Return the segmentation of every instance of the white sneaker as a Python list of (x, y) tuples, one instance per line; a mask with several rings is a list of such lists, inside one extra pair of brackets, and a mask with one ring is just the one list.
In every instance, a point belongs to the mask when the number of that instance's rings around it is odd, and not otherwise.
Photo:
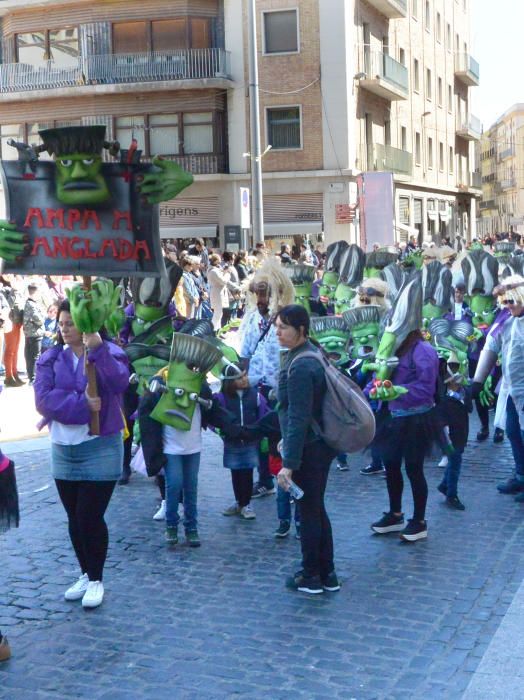
[(225, 509), (222, 513), (225, 516), (233, 516), (238, 515), (242, 512), (237, 502), (235, 502), (235, 503)]
[(438, 465), (438, 467), (447, 467), (448, 465), (448, 458), (447, 456), (443, 456)]
[(245, 519), (254, 519), (256, 518), (256, 514), (250, 505), (248, 504), (241, 509), (240, 512), (241, 517)]
[(64, 595), (65, 600), (72, 601), (80, 600), (84, 595), (87, 589), (89, 582), (88, 574), (84, 574), (78, 578), (78, 579), (72, 586), (67, 589)]
[(153, 517), (153, 520), (158, 521), (160, 521), (165, 520), (166, 516), (166, 501), (162, 500), (159, 508)]
[(82, 599), (82, 606), (85, 608), (93, 608), (98, 607), (102, 603), (104, 596), (104, 587), (102, 581), (89, 581), (87, 588), (84, 595)]

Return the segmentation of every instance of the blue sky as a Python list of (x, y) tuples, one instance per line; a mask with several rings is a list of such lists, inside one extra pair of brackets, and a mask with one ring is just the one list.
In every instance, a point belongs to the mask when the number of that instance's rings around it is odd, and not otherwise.
[(471, 54), (480, 64), (480, 86), (471, 89), (472, 101), (471, 112), (480, 119), (485, 129), (489, 128), (512, 104), (519, 102), (524, 103), (524, 81), (522, 77), (522, 70), (524, 47), (524, 2), (520, 0), (471, 0)]

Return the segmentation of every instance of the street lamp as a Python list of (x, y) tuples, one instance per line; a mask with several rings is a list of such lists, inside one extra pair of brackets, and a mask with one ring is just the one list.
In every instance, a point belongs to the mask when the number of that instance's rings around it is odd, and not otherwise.
[(259, 101), (258, 68), (256, 24), (256, 0), (248, 0), (249, 49), (249, 82), (251, 151), (254, 156), (250, 158), (251, 168), (252, 205), (253, 244), (264, 242), (264, 228), (262, 182), (261, 161)]

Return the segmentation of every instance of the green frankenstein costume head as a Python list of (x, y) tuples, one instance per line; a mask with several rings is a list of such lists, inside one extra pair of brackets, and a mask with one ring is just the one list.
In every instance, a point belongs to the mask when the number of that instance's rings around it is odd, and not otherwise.
[(384, 248), (366, 254), (366, 261), (364, 273), (364, 277), (368, 278), (373, 277), (379, 277), (381, 272), (387, 265), (398, 262), (399, 256), (399, 252), (396, 250), (392, 250), (388, 248)]
[(452, 297), (452, 272), (444, 265), (440, 261), (434, 260), (423, 267), (422, 272), (422, 280), (423, 306), (422, 310), (423, 322), (423, 327), (426, 329), (432, 319), (442, 317), (450, 308)]
[(39, 132), (44, 144), (38, 148), (41, 151), (45, 150), (53, 156), (56, 164), (56, 195), (58, 200), (66, 205), (75, 206), (83, 205), (88, 206), (98, 205), (108, 201), (111, 197), (108, 186), (102, 173), (102, 148), (111, 146), (105, 140), (106, 127), (102, 125), (92, 126), (74, 126), (41, 130)]
[(311, 266), (298, 264), (286, 267), (285, 270), (289, 277), (293, 285), (295, 292), (295, 303), (304, 307), (309, 313), (311, 312), (310, 303), (313, 282), (315, 278), (315, 268)]
[(329, 245), (326, 251), (326, 258), (324, 268), (324, 273), (322, 279), (322, 283), (319, 288), (319, 297), (321, 302), (329, 304), (333, 303), (336, 290), (339, 280), (340, 265), (343, 253), (350, 247), (346, 241), (341, 240)]
[(349, 330), (346, 325), (343, 318), (332, 316), (316, 317), (311, 319), (310, 326), (311, 334), (320, 344), (327, 354), (331, 362), (337, 366), (341, 366), (347, 363), (349, 359), (347, 348), (349, 337)]
[(345, 311), (343, 315), (344, 320), (349, 329), (350, 337), (350, 346), (349, 350), (350, 356), (353, 360), (371, 360), (375, 358), (379, 343), (381, 321), (385, 311), (384, 307), (373, 305), (359, 307)]
[(470, 322), (462, 320), (450, 320), (441, 318), (431, 320), (429, 326), (429, 330), (432, 339), (432, 343), (435, 347), (440, 358), (444, 359), (448, 362), (454, 362), (458, 365), (455, 372), (460, 374), (463, 379), (461, 383), (464, 383), (468, 375), (468, 354), (469, 345), (472, 339), (473, 327)]
[(365, 253), (358, 245), (352, 244), (343, 252), (340, 262), (340, 268), (339, 281), (335, 293), (335, 314), (340, 315), (350, 307), (351, 302), (355, 295), (355, 287), (362, 281), (363, 277), (365, 261)]
[(173, 262), (167, 262), (166, 267), (167, 276), (158, 277), (132, 278), (130, 284), (134, 307), (134, 317), (132, 321), (132, 335), (137, 336), (148, 330), (152, 324), (168, 314), (170, 302), (183, 273), (182, 268)]
[(496, 311), (496, 301), (492, 295), (494, 287), (498, 285), (498, 262), (493, 256), (483, 250), (471, 250), (461, 263), (469, 306), (473, 314), (472, 322), (475, 328), (486, 329), (493, 323)]
[(206, 374), (218, 363), (221, 357), (221, 351), (203, 339), (179, 333), (174, 333), (166, 379), (166, 391), (161, 397), (151, 413), (151, 417), (159, 422), (183, 431), (190, 430), (195, 409)]

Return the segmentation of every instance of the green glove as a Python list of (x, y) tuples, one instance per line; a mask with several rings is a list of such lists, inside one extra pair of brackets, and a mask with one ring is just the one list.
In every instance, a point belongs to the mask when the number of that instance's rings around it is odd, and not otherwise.
[(93, 282), (90, 291), (79, 284), (65, 291), (70, 304), (72, 318), (76, 328), (82, 333), (94, 333), (99, 331), (116, 308), (120, 297), (120, 287), (115, 287), (111, 280), (98, 279)]
[(390, 401), (395, 400), (401, 396), (408, 393), (408, 389), (402, 386), (398, 386), (392, 385), (390, 381), (382, 382), (378, 381), (371, 390), (369, 395), (371, 399), (375, 399), (383, 401)]
[(193, 175), (187, 172), (179, 165), (175, 162), (156, 156), (152, 159), (152, 164), (158, 169), (153, 172), (142, 176), (138, 186), (140, 193), (146, 197), (148, 204), (153, 204), (169, 200), (175, 197), (184, 189), (193, 183)]
[(489, 407), (493, 405), (495, 400), (495, 395), (494, 395), (492, 386), (493, 382), (492, 376), (490, 374), (486, 379), (483, 387), (479, 394), (479, 400), (482, 406)]
[(27, 255), (26, 245), (28, 240), (26, 234), (16, 230), (16, 225), (4, 220), (0, 220), (0, 257), (9, 262), (14, 262), (20, 257)]

